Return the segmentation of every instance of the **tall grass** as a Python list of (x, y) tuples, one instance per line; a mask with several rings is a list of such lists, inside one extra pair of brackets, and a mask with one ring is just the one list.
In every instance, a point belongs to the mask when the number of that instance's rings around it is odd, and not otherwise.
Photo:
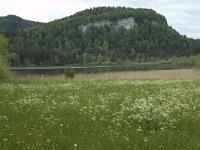
[[(200, 79), (200, 70), (198, 69), (183, 69), (181, 70), (162, 70), (142, 71), (137, 71), (117, 72), (97, 73), (91, 73), (83, 74), (85, 73), (77, 74), (73, 79), (74, 81), (91, 80), (108, 80), (135, 79), (145, 79), (145, 80), (149, 79), (153, 80), (151, 79)], [(51, 76), (49, 75), (15, 75), (15, 77), (13, 80), (16, 82), (30, 82), (34, 81), (38, 82), (51, 81), (66, 81), (66, 78), (62, 75)]]
[(61, 81), (14, 83), (4, 83), (0, 85), (0, 150), (21, 150), (25, 149), (44, 150), (64, 150), (69, 149), (92, 150), (109, 150), (113, 149), (120, 150), (124, 149), (137, 150), (149, 149), (153, 150), (162, 149), (170, 150), (175, 149), (200, 149), (200, 119), (200, 80), (109, 80), (65, 81)]

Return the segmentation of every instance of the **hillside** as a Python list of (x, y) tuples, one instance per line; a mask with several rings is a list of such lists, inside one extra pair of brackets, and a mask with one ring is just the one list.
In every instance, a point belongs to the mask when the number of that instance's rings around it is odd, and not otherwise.
[(36, 22), (27, 20), (25, 20), (17, 16), (13, 15), (7, 15), (9, 16), (1, 17), (0, 18), (0, 33), (4, 34), (8, 36), (13, 36), (13, 35), (18, 29), (22, 29), (35, 26), (41, 24), (40, 22)]
[(194, 55), (200, 53), (200, 48), (199, 41), (191, 39), (181, 35), (171, 27), (168, 26), (167, 21), (164, 16), (161, 15), (150, 9), (138, 9), (119, 7), (100, 7), (96, 8), (88, 9), (65, 18), (30, 28), (19, 29), (15, 35), (7, 35), (10, 45), (10, 49), (18, 55), (12, 65), (28, 65), (32, 64), (39, 65), (54, 65), (77, 64), (95, 63), (96, 64), (127, 61), (140, 62), (148, 61), (154, 59), (165, 59), (176, 56), (177, 57)]

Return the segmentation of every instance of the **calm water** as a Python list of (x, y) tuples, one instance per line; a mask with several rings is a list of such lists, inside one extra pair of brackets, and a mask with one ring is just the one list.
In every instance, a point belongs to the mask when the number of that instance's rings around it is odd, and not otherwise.
[[(190, 68), (190, 66), (177, 65), (167, 64), (151, 65), (153, 64), (135, 64), (133, 65), (122, 65), (104, 66), (72, 66), (72, 68), (74, 68), (76, 73), (96, 73), (107, 72), (126, 71), (136, 71), (143, 70), (141, 71), (154, 70), (158, 70), (163, 69), (161, 70), (176, 69), (183, 69)], [(47, 74), (51, 75), (62, 74), (66, 66), (56, 66), (52, 67), (12, 67), (11, 69), (16, 72), (18, 73), (27, 74)]]

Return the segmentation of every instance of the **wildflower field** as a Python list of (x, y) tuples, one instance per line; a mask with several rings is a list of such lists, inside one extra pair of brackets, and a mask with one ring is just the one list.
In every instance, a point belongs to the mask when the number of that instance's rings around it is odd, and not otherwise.
[(0, 83), (0, 150), (23, 150), (27, 149), (38, 150), (69, 150), (73, 149), (86, 150), (153, 150), (161, 149), (164, 150), (200, 150), (200, 80), (89, 80), (85, 81), (59, 81), (41, 82), (37, 81), (24, 83)]

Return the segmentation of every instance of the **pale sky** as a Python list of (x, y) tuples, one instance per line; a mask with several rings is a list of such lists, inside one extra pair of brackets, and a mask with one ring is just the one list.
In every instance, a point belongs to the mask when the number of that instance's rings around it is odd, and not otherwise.
[(137, 8), (151, 8), (155, 10), (166, 17), (169, 25), (171, 26), (183, 35), (186, 35), (187, 37), (198, 38), (200, 39), (200, 0), (0, 0), (0, 16), (5, 16), (11, 14), (19, 16), (25, 19), (36, 21), (45, 22), (53, 21), (53, 20), (62, 18), (73, 14), (78, 11), (83, 10), (87, 8), (102, 6), (123, 6)]

